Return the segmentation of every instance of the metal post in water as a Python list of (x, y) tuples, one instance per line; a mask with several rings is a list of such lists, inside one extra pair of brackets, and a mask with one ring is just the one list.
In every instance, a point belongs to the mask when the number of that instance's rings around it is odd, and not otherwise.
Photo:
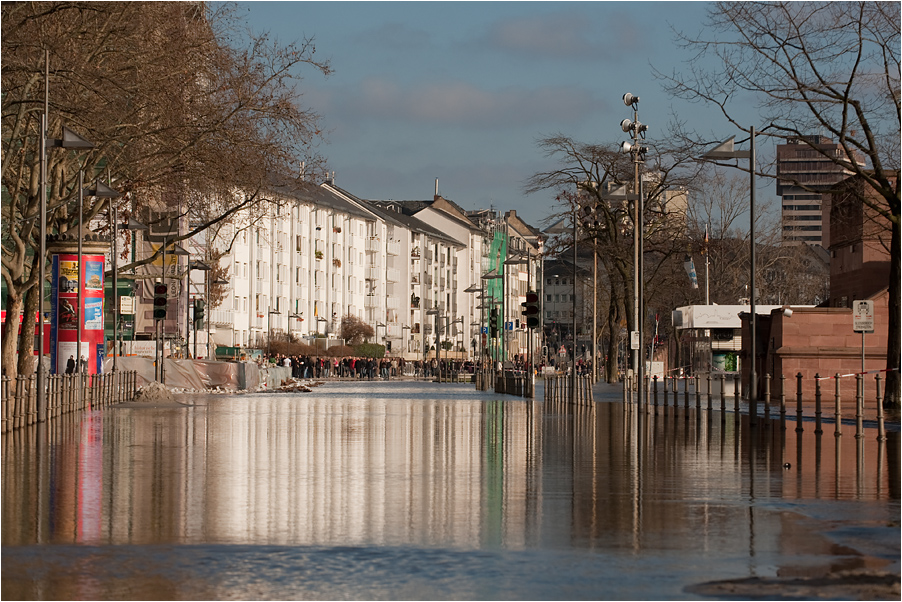
[(796, 432), (803, 432), (803, 427), (802, 423), (803, 419), (803, 401), (802, 384), (803, 376), (801, 372), (796, 374), (797, 384), (797, 391), (796, 395), (797, 399), (797, 408), (796, 412), (797, 416), (797, 421)]
[(819, 373), (816, 373), (814, 378), (816, 387), (815, 394), (815, 434), (822, 434), (821, 421), (821, 390)]
[(785, 419), (786, 421), (786, 408), (785, 387), (785, 383), (786, 379), (785, 374), (781, 374), (780, 381), (780, 413), (781, 427), (784, 431), (786, 428)]
[(734, 410), (735, 420), (739, 420), (740, 410), (740, 404), (739, 400), (740, 396), (740, 391), (739, 374), (734, 374)]
[(657, 415), (658, 399), (658, 376), (654, 374), (653, 381), (654, 391), (654, 395), (653, 404), (655, 408), (655, 412)]
[(721, 398), (721, 414), (725, 413), (726, 396), (725, 391), (725, 384), (726, 376), (722, 373), (720, 376)]
[(861, 439), (863, 436), (863, 418), (862, 414), (863, 410), (863, 385), (864, 383), (862, 374), (856, 374), (856, 439)]
[(700, 389), (700, 378), (697, 373), (694, 377), (694, 381), (696, 404), (696, 410), (700, 410), (701, 406)]
[(771, 383), (772, 375), (769, 373), (765, 373), (765, 378), (764, 414), (765, 421), (768, 421), (770, 416), (771, 387)]
[(885, 435), (884, 414), (883, 411), (880, 389), (880, 380), (881, 382), (880, 374), (877, 374), (875, 379), (876, 383), (876, 399), (877, 407), (878, 429), (878, 441), (885, 441)]
[(840, 374), (835, 372), (835, 436), (838, 437), (842, 435), (841, 428), (841, 410), (840, 387)]
[(666, 374), (665, 374), (663, 378), (663, 404), (666, 408), (668, 405), (668, 399), (667, 378), (668, 378)]
[(706, 375), (707, 391), (707, 409), (710, 413), (712, 410), (713, 397), (711, 385), (712, 385), (712, 381), (710, 372)]

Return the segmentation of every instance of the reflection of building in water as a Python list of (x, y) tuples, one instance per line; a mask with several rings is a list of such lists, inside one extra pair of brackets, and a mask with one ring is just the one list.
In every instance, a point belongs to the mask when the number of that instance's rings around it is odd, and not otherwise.
[(510, 533), (522, 533), (524, 516), (523, 468), (527, 460), (524, 437), (526, 405), (506, 403), (483, 423), (484, 403), (460, 401), (439, 402), (427, 401), (394, 402), (376, 399), (314, 401), (310, 403), (289, 403), (277, 398), (256, 402), (252, 415), (215, 412), (209, 428), (218, 435), (207, 442), (206, 535), (216, 540), (315, 544), (360, 543), (480, 546), (480, 537), (496, 530), (507, 545)]

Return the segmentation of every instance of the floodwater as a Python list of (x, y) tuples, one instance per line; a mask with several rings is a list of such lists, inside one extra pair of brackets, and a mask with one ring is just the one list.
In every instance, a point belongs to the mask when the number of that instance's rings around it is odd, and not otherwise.
[(618, 402), (618, 390), (602, 385), (601, 400), (591, 410), (477, 391), (469, 384), (378, 382), (328, 382), (309, 393), (187, 396), (169, 404), (126, 404), (2, 436), (2, 599), (475, 599), (703, 599), (697, 586), (711, 581), (821, 574), (826, 570), (871, 569), (899, 574), (899, 433), (896, 427), (882, 443), (871, 428), (859, 439), (849, 427), (837, 438), (831, 426), (818, 435), (810, 423), (799, 433), (794, 422), (762, 421), (752, 429), (746, 416), (669, 406), (644, 415)]

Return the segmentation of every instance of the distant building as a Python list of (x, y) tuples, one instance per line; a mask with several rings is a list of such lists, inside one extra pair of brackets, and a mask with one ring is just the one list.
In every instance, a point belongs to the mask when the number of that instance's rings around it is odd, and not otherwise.
[(872, 187), (867, 184), (861, 176), (851, 176), (839, 185), (839, 190), (826, 196), (825, 202), (831, 205), (830, 230), (830, 307), (850, 307), (853, 300), (869, 299), (889, 286), (891, 256), (890, 251), (891, 226), (887, 217), (880, 215), (873, 205), (879, 206), (885, 202)]
[(783, 245), (814, 244), (829, 248), (829, 206), (823, 207), (823, 192), (850, 174), (824, 153), (843, 159), (847, 156), (840, 146), (827, 137), (815, 135), (799, 139), (789, 139), (788, 144), (777, 145), (777, 195), (781, 197)]

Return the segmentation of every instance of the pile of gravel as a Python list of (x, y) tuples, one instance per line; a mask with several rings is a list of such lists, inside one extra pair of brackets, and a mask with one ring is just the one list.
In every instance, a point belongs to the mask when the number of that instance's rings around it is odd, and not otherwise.
[(137, 390), (134, 401), (139, 402), (149, 402), (149, 403), (174, 401), (174, 394), (164, 385), (157, 382), (151, 382)]

